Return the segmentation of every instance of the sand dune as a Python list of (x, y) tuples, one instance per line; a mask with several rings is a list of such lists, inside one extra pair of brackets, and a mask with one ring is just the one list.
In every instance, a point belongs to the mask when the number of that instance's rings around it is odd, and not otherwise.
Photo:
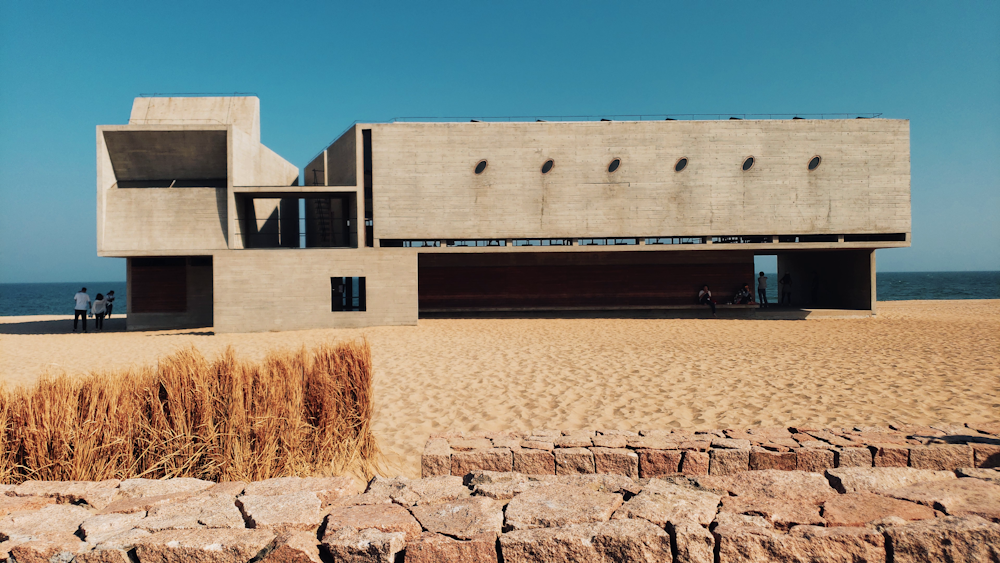
[(376, 371), (377, 435), (397, 474), (419, 475), (419, 453), (428, 434), (448, 430), (484, 430), (546, 428), (718, 428), (760, 425), (814, 424), (825, 426), (903, 422), (919, 423), (995, 420), (1000, 405), (1000, 301), (920, 301), (879, 303), (879, 317), (868, 319), (827, 319), (800, 321), (679, 319), (421, 319), (419, 326), (216, 335), (208, 331), (82, 334), (13, 334), (63, 317), (0, 317), (0, 378), (9, 385), (28, 384), (44, 371), (75, 374), (155, 361), (158, 356), (192, 345), (210, 356), (231, 345), (242, 355), (259, 359), (269, 348), (309, 346), (324, 340), (366, 336), (372, 344)]

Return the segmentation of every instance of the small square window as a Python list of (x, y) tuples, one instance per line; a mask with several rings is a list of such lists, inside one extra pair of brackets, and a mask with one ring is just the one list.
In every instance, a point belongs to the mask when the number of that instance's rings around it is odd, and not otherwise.
[(331, 289), (332, 311), (366, 311), (366, 286), (365, 277), (331, 277)]

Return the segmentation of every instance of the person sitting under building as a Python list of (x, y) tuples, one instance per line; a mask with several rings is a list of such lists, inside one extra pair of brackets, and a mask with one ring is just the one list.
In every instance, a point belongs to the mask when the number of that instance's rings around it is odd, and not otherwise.
[(744, 283), (740, 289), (736, 293), (731, 303), (739, 305), (752, 304), (753, 300), (751, 289), (749, 288), (749, 284)]
[(707, 304), (711, 309), (713, 316), (717, 316), (716, 311), (716, 302), (712, 299), (712, 295), (708, 285), (706, 283), (698, 295), (699, 304), (705, 305)]

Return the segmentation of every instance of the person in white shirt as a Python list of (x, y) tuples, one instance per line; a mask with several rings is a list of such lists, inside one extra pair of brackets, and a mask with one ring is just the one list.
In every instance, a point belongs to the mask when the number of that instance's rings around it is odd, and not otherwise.
[(760, 307), (764, 308), (768, 307), (767, 294), (766, 296), (767, 282), (768, 279), (765, 275), (763, 271), (761, 271), (757, 280), (758, 290), (757, 288), (759, 299)]
[(708, 285), (704, 285), (702, 289), (698, 295), (699, 303), (704, 305), (705, 304), (709, 305), (712, 311), (713, 316), (717, 316), (716, 313), (716, 302), (712, 299), (712, 295)]
[(103, 330), (103, 322), (106, 311), (106, 302), (102, 294), (98, 293), (92, 306), (92, 312), (95, 318), (95, 328), (98, 330)]
[(73, 327), (73, 331), (76, 332), (77, 328), (78, 319), (82, 318), (82, 329), (85, 334), (87, 331), (87, 317), (90, 307), (90, 298), (86, 291), (86, 287), (83, 287), (80, 291), (76, 293), (74, 297), (75, 305), (75, 310)]

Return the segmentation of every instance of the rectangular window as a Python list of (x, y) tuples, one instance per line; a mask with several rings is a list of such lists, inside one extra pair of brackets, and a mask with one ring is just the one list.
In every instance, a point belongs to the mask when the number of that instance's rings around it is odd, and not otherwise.
[(366, 286), (365, 277), (331, 277), (331, 289), (332, 311), (366, 311)]

